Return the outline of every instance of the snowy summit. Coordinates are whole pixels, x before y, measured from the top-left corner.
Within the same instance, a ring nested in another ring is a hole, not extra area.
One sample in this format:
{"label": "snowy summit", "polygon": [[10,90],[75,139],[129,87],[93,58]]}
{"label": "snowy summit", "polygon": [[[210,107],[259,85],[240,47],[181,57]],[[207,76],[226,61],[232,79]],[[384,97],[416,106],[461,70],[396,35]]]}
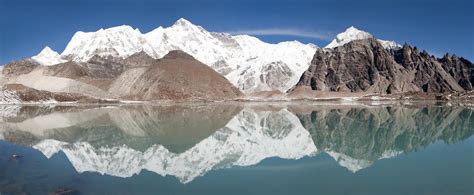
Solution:
{"label": "snowy summit", "polygon": [[67,61],[63,59],[62,59],[60,55],[58,53],[47,46],[40,52],[40,53],[35,56],[32,57],[32,59],[39,63],[39,64],[47,66],[62,63]]}
{"label": "snowy summit", "polygon": [[[331,42],[324,48],[335,48],[346,44],[350,42],[355,40],[359,40],[371,38],[374,38],[374,36],[367,32],[358,29],[352,26],[348,28],[343,32],[337,35],[335,39]],[[399,48],[402,46],[392,41],[387,41],[378,39],[378,40],[382,45],[384,48],[389,49]]]}

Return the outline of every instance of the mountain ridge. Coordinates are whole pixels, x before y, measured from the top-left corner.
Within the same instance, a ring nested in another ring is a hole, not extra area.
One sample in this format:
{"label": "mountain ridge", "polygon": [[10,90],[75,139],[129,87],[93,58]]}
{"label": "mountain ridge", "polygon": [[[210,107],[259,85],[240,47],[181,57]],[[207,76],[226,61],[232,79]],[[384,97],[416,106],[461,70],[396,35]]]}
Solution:
{"label": "mountain ridge", "polygon": [[[232,92],[232,98],[212,98],[208,101],[230,100],[257,101],[265,101],[305,99],[342,99],[346,100],[375,99],[395,100],[404,98],[423,99],[445,99],[473,100],[474,66],[470,61],[463,58],[447,54],[441,58],[434,57],[424,50],[420,52],[417,47],[379,39],[368,33],[352,26],[337,35],[335,39],[324,48],[320,48],[312,44],[303,44],[297,41],[287,41],[274,44],[266,43],[255,37],[247,35],[232,35],[225,33],[211,32],[182,18],[169,27],[159,27],[144,34],[138,29],[125,25],[102,29],[92,32],[77,31],[61,55],[46,46],[39,54],[30,58],[12,62],[3,67],[0,84],[19,84],[38,90],[43,90],[55,93],[84,93],[95,98],[140,101],[161,100],[165,93],[175,94],[164,99],[169,100],[179,97],[188,97],[177,101],[206,101],[215,91],[205,85],[194,82],[188,82],[189,78],[203,81],[210,75],[193,75],[207,72],[219,81],[217,86],[227,86],[221,91]],[[157,64],[174,59],[173,54],[180,60],[195,60],[216,72],[206,71],[188,72],[195,69],[195,66],[189,66],[183,71],[173,71],[168,74],[185,73],[189,76],[182,77],[175,75],[163,80],[146,72],[154,71],[157,76],[161,71],[152,67]],[[174,87],[170,91],[162,90],[127,94],[140,89],[144,90],[153,86],[166,86],[162,83],[171,83]],[[135,90],[119,90],[123,87]],[[142,99],[145,92],[148,98]],[[198,91],[198,94],[188,95]],[[218,79],[216,75],[224,77]],[[224,84],[230,82],[232,86]],[[189,87],[193,85],[201,87]]]}
{"label": "mountain ridge", "polygon": [[[285,91],[297,82],[297,76],[307,68],[312,54],[317,47],[313,44],[303,44],[297,41],[290,41],[274,44],[266,43],[257,38],[246,35],[232,35],[225,33],[208,32],[200,26],[193,24],[182,17],[171,26],[166,28],[160,27],[143,34],[138,30],[126,25],[99,30],[95,32],[77,32],[73,37],[61,55],[63,58],[75,61],[87,61],[94,55],[124,58],[142,51],[155,59],[159,59],[172,50],[181,50],[191,55],[198,60],[212,67],[220,66],[214,70],[221,73],[236,86],[243,91],[248,92],[277,89],[281,91]],[[266,68],[267,72],[274,72],[282,76],[289,75],[289,83],[277,85],[266,83],[270,81],[259,79],[265,66],[270,63],[282,61],[291,74],[280,73],[278,69],[274,70]]]}

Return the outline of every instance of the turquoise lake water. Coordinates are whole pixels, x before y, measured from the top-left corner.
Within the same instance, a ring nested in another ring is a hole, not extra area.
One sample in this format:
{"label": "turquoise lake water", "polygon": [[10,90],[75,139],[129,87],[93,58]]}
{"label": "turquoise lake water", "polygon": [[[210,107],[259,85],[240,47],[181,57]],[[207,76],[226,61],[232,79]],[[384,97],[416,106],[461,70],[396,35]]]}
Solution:
{"label": "turquoise lake water", "polygon": [[474,194],[474,108],[465,106],[440,103],[393,103],[382,105],[366,103],[299,103],[225,103],[201,104],[72,106],[68,105],[26,106],[5,105],[0,107],[0,194],[48,194],[61,191],[73,194],[412,194]]}

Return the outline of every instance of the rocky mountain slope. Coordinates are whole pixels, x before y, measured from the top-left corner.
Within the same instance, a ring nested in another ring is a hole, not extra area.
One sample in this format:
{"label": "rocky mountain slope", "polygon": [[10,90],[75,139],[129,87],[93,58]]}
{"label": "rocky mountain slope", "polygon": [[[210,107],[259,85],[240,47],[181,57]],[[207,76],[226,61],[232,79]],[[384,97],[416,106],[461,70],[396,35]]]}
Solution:
{"label": "rocky mountain slope", "polygon": [[2,76],[6,77],[11,76],[15,76],[29,73],[34,69],[41,65],[40,64],[34,60],[30,59],[24,59],[22,60],[14,61],[7,64],[3,66],[2,71]]}
{"label": "rocky mountain slope", "polygon": [[195,99],[206,100],[231,100],[244,95],[224,77],[206,65],[198,61],[191,56],[181,51],[176,50],[170,52],[161,59],[156,61],[151,67],[142,67],[129,69],[121,74],[111,85],[109,92],[118,96],[123,99],[152,101],[150,100],[191,100]]}
{"label": "rocky mountain slope", "polygon": [[472,90],[472,82],[474,66],[472,63],[464,59],[446,56],[440,60],[430,55],[425,51],[421,52],[415,47],[410,46],[406,44],[400,48],[387,48],[379,41],[371,37],[364,39],[358,39],[336,47],[331,49],[326,48],[316,51],[310,66],[303,74],[295,87],[289,91],[293,91],[298,88],[309,87],[313,90],[320,91],[355,92],[365,92],[379,94],[388,94],[412,92],[439,93],[452,92],[462,92]]}
{"label": "rocky mountain slope", "polygon": [[230,100],[243,96],[242,92],[231,84],[227,79],[208,66],[198,61],[191,56],[181,51],[172,51],[161,59],[155,60],[144,52],[140,52],[123,59],[110,56],[106,57],[95,55],[86,62],[79,62],[69,61],[53,65],[44,66],[31,59],[27,59],[9,64],[3,70],[3,76],[0,80],[5,84],[19,84],[29,88],[54,93],[65,93],[80,94],[97,99],[114,99],[148,101],[158,100],[189,101],[209,101]]}

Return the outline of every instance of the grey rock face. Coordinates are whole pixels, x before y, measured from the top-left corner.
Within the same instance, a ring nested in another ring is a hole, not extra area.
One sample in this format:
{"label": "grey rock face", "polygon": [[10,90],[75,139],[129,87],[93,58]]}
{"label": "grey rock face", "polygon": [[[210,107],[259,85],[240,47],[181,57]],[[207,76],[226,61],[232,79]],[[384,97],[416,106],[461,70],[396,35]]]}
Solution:
{"label": "grey rock face", "polygon": [[41,65],[40,64],[30,59],[22,59],[24,60],[14,61],[5,65],[2,71],[3,75],[10,76],[14,76],[24,74],[26,74],[30,72],[37,67]]}
{"label": "grey rock face", "polygon": [[367,92],[381,94],[388,94],[410,92],[420,92],[437,93],[472,90],[472,82],[472,63],[464,59],[444,58],[439,60],[434,57],[429,55],[426,51],[419,52],[417,48],[405,44],[401,49],[395,50],[384,49],[376,39],[370,38],[371,39],[357,40],[333,49],[325,49],[317,51],[308,70],[304,72],[296,86],[310,86],[312,90],[327,91],[352,92]]}
{"label": "grey rock face", "polygon": [[442,58],[438,60],[442,63],[442,66],[446,72],[448,72],[458,83],[458,84],[466,90],[472,90],[474,89],[473,84],[474,86],[474,64],[467,60],[461,57],[457,57],[456,55],[451,55],[447,54]]}
{"label": "grey rock face", "polygon": [[283,90],[284,86],[289,82],[291,78],[294,74],[288,66],[288,65],[281,61],[276,61],[278,62],[273,62],[265,65],[261,68],[261,72],[260,79],[262,83],[266,83],[270,88],[274,89]]}
{"label": "grey rock face", "polygon": [[424,92],[435,93],[439,93],[455,91],[462,91],[466,90],[462,88],[452,76],[447,73],[443,67],[442,63],[438,61],[434,56],[430,56],[426,51],[419,52],[417,48],[406,44],[399,50],[394,52],[394,59],[406,69],[410,72],[413,77],[411,82],[420,88],[420,91]]}
{"label": "grey rock face", "polygon": [[359,40],[353,41],[343,46],[330,49],[318,50],[315,55],[308,70],[304,72],[297,86],[311,86],[312,90],[329,91],[354,92],[365,92],[363,91],[386,94],[400,92],[404,90],[416,90],[415,86],[407,82],[403,78],[407,76],[408,72],[395,62],[389,51],[385,50],[381,44],[376,39],[372,39]]}
{"label": "grey rock face", "polygon": [[226,76],[228,74],[232,71],[232,68],[227,64],[225,60],[218,60],[220,61],[216,61],[211,67],[215,70],[222,75]]}

